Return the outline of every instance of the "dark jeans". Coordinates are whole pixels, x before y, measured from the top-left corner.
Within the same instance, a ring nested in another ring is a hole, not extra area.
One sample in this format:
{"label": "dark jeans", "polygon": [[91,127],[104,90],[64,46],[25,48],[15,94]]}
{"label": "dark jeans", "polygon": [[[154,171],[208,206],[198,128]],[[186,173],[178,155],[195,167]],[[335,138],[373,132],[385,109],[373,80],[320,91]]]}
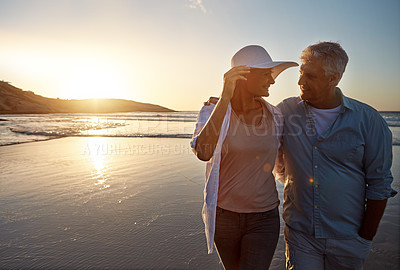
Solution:
{"label": "dark jeans", "polygon": [[279,236],[280,226],[280,221],[278,207],[272,210],[258,213],[238,213],[230,211],[217,207],[216,220],[215,243],[221,260],[226,270],[247,269],[268,269],[271,263],[273,255],[275,251]]}

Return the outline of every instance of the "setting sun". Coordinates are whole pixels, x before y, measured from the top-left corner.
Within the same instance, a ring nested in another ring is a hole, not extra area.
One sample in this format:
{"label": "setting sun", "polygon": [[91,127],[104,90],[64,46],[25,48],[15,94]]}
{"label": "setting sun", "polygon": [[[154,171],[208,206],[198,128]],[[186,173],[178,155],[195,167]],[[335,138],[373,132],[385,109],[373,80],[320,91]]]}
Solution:
{"label": "setting sun", "polygon": [[66,85],[66,89],[63,91],[64,95],[63,98],[74,99],[99,98],[124,98],[129,90],[127,85],[124,84],[124,80],[118,70],[103,63],[99,64],[95,62],[90,63],[85,63],[77,68],[75,72],[70,77]]}

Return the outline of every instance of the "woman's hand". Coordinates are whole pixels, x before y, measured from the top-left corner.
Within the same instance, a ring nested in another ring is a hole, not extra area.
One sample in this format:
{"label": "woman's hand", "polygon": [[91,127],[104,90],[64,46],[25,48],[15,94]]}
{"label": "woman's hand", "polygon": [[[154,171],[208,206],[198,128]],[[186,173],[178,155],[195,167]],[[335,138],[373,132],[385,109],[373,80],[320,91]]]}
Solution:
{"label": "woman's hand", "polygon": [[238,80],[246,80],[248,79],[244,76],[250,72],[250,68],[245,66],[238,66],[233,68],[224,74],[224,87],[221,96],[208,120],[200,132],[197,138],[195,150],[197,156],[200,160],[207,161],[211,159],[215,151],[224,118],[230,101],[233,96],[234,91]]}
{"label": "woman's hand", "polygon": [[222,93],[221,98],[230,101],[233,96],[237,81],[240,80],[246,80],[248,79],[244,76],[249,73],[250,73],[250,68],[246,66],[242,65],[244,66],[240,66],[234,67],[224,74],[224,84]]}

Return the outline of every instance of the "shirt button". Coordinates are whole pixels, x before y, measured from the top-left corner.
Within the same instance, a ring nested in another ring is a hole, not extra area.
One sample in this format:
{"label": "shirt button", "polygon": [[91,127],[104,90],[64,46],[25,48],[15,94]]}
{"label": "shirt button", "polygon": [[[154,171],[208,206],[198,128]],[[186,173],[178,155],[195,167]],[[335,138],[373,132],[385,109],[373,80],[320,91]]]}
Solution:
{"label": "shirt button", "polygon": [[315,145],[314,149],[318,149],[317,145],[316,147]]}
{"label": "shirt button", "polygon": [[318,207],[319,206],[315,205],[314,208],[317,209]]}
{"label": "shirt button", "polygon": [[316,165],[313,167],[318,168],[318,166]]}
{"label": "shirt button", "polygon": [[315,188],[318,188],[320,186],[317,184],[315,184]]}

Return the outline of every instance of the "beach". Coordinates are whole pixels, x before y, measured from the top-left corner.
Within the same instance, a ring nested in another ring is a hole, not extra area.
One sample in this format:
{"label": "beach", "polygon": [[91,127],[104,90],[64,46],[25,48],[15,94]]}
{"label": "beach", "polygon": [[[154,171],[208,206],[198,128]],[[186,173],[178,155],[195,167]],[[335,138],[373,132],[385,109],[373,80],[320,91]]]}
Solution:
{"label": "beach", "polygon": [[[0,201],[2,206],[0,212],[0,268],[35,268],[56,269],[60,268],[133,269],[223,269],[216,252],[208,256],[201,213],[203,195],[205,164],[195,157],[189,146],[190,139],[180,138],[141,138],[70,137],[44,141],[4,146],[0,147]],[[399,269],[400,218],[399,209],[400,201],[399,195],[390,199],[366,264],[366,269]],[[400,191],[400,146],[393,144],[393,160],[392,173],[394,177],[393,188]],[[285,269],[282,220],[281,235],[270,269]],[[283,185],[277,183],[279,194],[282,201]]]}

